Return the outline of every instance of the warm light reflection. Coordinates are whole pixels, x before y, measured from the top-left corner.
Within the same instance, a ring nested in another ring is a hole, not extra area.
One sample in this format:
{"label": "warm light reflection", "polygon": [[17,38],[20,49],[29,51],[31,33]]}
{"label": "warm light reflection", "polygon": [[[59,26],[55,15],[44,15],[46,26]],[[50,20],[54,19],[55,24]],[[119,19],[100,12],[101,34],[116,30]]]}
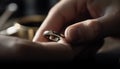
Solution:
{"label": "warm light reflection", "polygon": [[21,27],[20,24],[16,23],[15,22],[14,26],[11,27],[7,29],[7,33],[10,34],[16,33]]}

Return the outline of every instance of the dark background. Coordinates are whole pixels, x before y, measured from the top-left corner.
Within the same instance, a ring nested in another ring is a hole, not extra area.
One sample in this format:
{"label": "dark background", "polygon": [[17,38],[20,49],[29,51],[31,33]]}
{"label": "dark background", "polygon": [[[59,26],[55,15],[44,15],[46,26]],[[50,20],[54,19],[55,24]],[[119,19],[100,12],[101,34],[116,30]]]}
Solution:
{"label": "dark background", "polygon": [[33,15],[37,14],[42,15],[46,15],[51,7],[59,1],[57,0],[0,0],[0,15],[4,12],[8,4],[12,3],[16,3],[18,5],[18,9],[12,16],[12,17],[16,17],[16,18],[25,16],[29,15]]}

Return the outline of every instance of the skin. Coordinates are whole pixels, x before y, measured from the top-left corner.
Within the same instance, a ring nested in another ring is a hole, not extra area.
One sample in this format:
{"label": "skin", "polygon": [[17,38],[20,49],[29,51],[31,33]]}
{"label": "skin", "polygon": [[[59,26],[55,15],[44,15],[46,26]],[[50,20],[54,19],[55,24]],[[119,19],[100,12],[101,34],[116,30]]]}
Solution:
{"label": "skin", "polygon": [[[4,36],[0,35],[0,60],[3,61],[9,60],[22,61],[44,61],[42,62],[47,61],[53,61],[51,62],[56,61],[72,61],[80,52],[83,53],[81,52],[87,49],[83,46],[87,46],[88,45],[84,45],[73,47],[70,45],[66,43],[64,39],[62,39],[58,42],[32,42],[28,40],[22,39],[15,37]],[[86,50],[94,50],[92,51],[91,52],[95,51],[94,52],[97,50],[96,49],[91,47],[92,48]],[[96,44],[92,44],[90,45],[94,45]],[[87,57],[86,55],[85,58]],[[96,48],[98,48],[97,46]],[[83,56],[82,58],[84,58]]]}
{"label": "skin", "polygon": [[[53,30],[59,33],[64,32],[65,38],[68,42],[73,42],[75,40],[79,42],[85,42],[93,40],[100,38],[102,38],[108,36],[119,35],[120,31],[118,30],[120,26],[119,22],[120,22],[119,18],[120,16],[119,11],[120,13],[119,5],[120,7],[119,2],[120,4],[119,0],[105,0],[107,1],[101,0],[61,0],[58,4],[51,9],[47,17],[44,21],[43,23],[37,32],[33,40],[34,42],[38,41],[43,42],[47,41],[45,37],[44,39],[43,32],[46,30]],[[91,19],[86,19],[83,17],[84,20],[81,19],[81,21],[73,23],[69,23],[73,20],[78,19],[80,19],[76,17],[81,17],[82,19],[83,14],[85,15],[89,14],[87,13],[90,13]],[[65,28],[64,30],[65,25],[69,25]],[[114,13],[113,11],[114,9]]]}
{"label": "skin", "polygon": [[[33,42],[50,42],[43,36],[43,32],[46,30],[53,30],[59,33],[60,33],[64,34],[66,42],[69,44],[74,44],[71,46],[75,46],[74,43],[78,43],[80,47],[82,45],[79,43],[85,43],[103,39],[106,37],[110,36],[111,37],[119,37],[120,33],[120,31],[117,29],[120,29],[120,19],[119,21],[120,15],[120,1],[118,0],[62,0],[52,8],[48,14],[48,15],[38,30],[33,40]],[[116,49],[120,47],[118,45],[117,48],[116,46],[112,52]],[[110,51],[107,50],[105,51],[108,51],[107,53]],[[101,53],[103,53],[102,50]]]}
{"label": "skin", "polygon": [[[26,40],[14,37],[12,37],[4,36],[0,35],[0,55],[1,59],[7,59],[26,60],[38,60],[45,61],[50,60],[48,61],[58,60],[56,61],[66,60],[70,61],[74,59],[75,57],[79,55],[84,58],[84,56],[86,57],[95,55],[102,43],[102,38],[106,37],[107,36],[116,36],[116,34],[119,35],[120,31],[118,30],[120,26],[119,21],[120,23],[119,16],[120,16],[119,11],[120,10],[119,5],[120,1],[118,0],[74,0],[61,0],[60,2],[51,9],[47,17],[37,32],[33,40],[33,42]],[[65,38],[63,38],[58,42],[50,42],[43,36],[43,32],[46,30],[53,30],[59,33],[63,33],[65,36]],[[100,50],[99,53],[109,53],[109,50],[105,50],[105,51]],[[120,49],[119,46],[118,46],[113,49]],[[116,54],[117,55],[120,53]],[[113,11],[114,9],[114,13]]]}

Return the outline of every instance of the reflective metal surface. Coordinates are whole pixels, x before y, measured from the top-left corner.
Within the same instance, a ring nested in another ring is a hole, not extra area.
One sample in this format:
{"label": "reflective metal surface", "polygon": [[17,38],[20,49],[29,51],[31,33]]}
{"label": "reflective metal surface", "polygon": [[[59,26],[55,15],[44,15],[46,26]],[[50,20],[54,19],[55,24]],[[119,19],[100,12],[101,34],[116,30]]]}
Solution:
{"label": "reflective metal surface", "polygon": [[50,30],[45,30],[47,31],[44,31],[43,35],[49,40],[57,42],[62,38],[64,38],[63,34],[60,34],[54,31]]}

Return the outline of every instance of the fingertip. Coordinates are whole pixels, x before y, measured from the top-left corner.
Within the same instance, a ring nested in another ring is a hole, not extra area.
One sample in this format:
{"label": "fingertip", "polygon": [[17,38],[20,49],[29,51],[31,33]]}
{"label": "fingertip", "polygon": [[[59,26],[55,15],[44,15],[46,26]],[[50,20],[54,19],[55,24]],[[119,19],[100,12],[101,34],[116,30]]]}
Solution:
{"label": "fingertip", "polygon": [[98,21],[94,20],[85,20],[87,21],[79,22],[70,26],[66,28],[65,33],[65,37],[68,42],[73,43],[74,42],[75,43],[80,42],[80,43],[84,42],[88,42],[96,39],[100,37],[101,35],[101,28],[99,24],[98,25]]}
{"label": "fingertip", "polygon": [[78,32],[78,28],[74,25],[70,25],[72,26],[67,27],[65,31],[65,40],[66,38],[67,42],[71,43],[74,42],[79,39],[78,35],[79,36]]}
{"label": "fingertip", "polygon": [[48,42],[48,41],[44,36],[37,32],[32,41],[35,42]]}

